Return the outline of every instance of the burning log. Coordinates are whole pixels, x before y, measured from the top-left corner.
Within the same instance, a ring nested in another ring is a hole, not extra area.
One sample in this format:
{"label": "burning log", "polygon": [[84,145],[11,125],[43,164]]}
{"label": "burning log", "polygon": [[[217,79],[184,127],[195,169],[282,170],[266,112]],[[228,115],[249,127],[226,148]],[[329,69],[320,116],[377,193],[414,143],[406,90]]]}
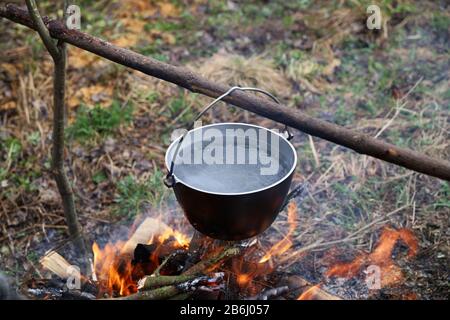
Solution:
{"label": "burning log", "polygon": [[183,270],[185,268],[186,260],[190,257],[188,252],[187,251],[178,249],[167,256],[164,260],[157,268],[153,273],[152,276],[159,276],[162,270],[169,273],[170,274],[177,274]]}
{"label": "burning log", "polygon": [[167,286],[179,284],[188,281],[195,279],[198,275],[191,275],[181,274],[183,275],[171,276],[160,276],[162,275],[155,276],[147,276],[142,279],[138,282],[138,289],[141,291],[148,290],[163,286]]}
{"label": "burning log", "polygon": [[150,242],[152,238],[158,235],[163,235],[172,230],[170,227],[160,220],[152,218],[146,218],[138,227],[130,238],[121,249],[121,254],[132,254],[139,243],[140,244],[145,244]]}
{"label": "burning log", "polygon": [[194,233],[189,244],[189,252],[190,256],[188,258],[186,262],[186,267],[190,267],[199,261],[201,257],[212,243],[213,239],[209,238],[206,236],[197,231],[194,231]]}
{"label": "burning log", "polygon": [[206,273],[210,269],[216,267],[228,259],[243,254],[244,250],[252,246],[256,243],[256,239],[249,242],[245,242],[229,246],[225,248],[218,253],[214,254],[213,256],[199,262],[190,268],[182,274],[189,275]]}
{"label": "burning log", "polygon": [[146,290],[137,292],[137,293],[126,296],[125,297],[115,298],[115,300],[160,300],[172,298],[184,293],[189,293],[195,291],[203,286],[207,286],[211,289],[216,289],[220,287],[216,286],[223,280],[224,273],[216,273],[211,276],[199,276],[187,281],[172,285],[164,286],[151,290]]}
{"label": "burning log", "polygon": [[125,299],[135,299],[142,300],[165,299],[171,298],[177,296],[181,298],[187,297],[186,293],[193,291],[202,285],[207,284],[216,283],[223,278],[223,273],[216,273],[211,276],[206,275],[211,269],[216,267],[228,259],[242,254],[244,250],[254,245],[257,241],[252,241],[231,245],[226,247],[209,257],[199,262],[180,275],[174,276],[161,276],[158,271],[156,275],[148,276],[140,280],[138,284],[139,292],[135,294],[122,298]]}
{"label": "burning log", "polygon": [[189,298],[190,296],[191,298],[192,292],[185,292],[187,293],[182,293],[168,299],[171,300],[185,300]]}

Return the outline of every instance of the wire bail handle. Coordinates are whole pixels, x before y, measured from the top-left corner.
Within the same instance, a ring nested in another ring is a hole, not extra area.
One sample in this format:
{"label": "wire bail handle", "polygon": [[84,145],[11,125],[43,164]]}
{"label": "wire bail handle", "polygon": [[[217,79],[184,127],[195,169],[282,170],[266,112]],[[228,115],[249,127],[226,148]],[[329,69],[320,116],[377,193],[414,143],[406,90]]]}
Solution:
{"label": "wire bail handle", "polygon": [[[197,116],[191,124],[186,132],[182,136],[179,141],[173,155],[170,166],[169,170],[164,180],[164,184],[169,188],[172,188],[175,184],[175,178],[173,174],[175,161],[177,157],[182,143],[184,139],[189,132],[194,126],[196,121],[202,116],[211,108],[225,97],[237,90],[259,92],[264,94],[270,97],[275,103],[280,104],[280,101],[273,95],[267,91],[258,88],[250,87],[245,87],[233,86],[227,91],[218,97],[204,108]],[[287,134],[287,141],[291,140],[293,137],[286,124],[284,130]]]}

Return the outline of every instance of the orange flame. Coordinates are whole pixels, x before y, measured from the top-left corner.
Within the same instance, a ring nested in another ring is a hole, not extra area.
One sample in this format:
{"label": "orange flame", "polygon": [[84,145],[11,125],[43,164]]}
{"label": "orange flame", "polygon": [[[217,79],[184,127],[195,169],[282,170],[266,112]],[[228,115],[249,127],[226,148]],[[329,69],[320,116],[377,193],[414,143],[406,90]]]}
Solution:
{"label": "orange flame", "polygon": [[127,257],[121,256],[120,252],[125,243],[126,242],[120,241],[116,243],[108,243],[102,250],[95,242],[92,248],[94,256],[94,267],[95,273],[103,288],[106,287],[105,291],[110,295],[117,293],[122,296],[131,294],[137,292],[137,287],[136,282],[133,278],[134,269],[131,263],[131,258]]}
{"label": "orange flame", "polygon": [[252,279],[251,275],[243,273],[237,276],[237,282],[240,287],[244,287],[248,285],[251,281]]}
{"label": "orange flame", "polygon": [[231,268],[233,273],[236,275],[236,282],[240,289],[246,291],[249,295],[256,294],[261,288],[261,283],[253,280],[256,278],[263,275],[271,273],[273,270],[273,265],[269,263],[265,263],[272,259],[281,255],[291,248],[293,244],[291,238],[297,226],[296,218],[297,212],[297,207],[295,203],[290,203],[287,212],[288,216],[287,218],[289,226],[287,233],[283,238],[269,249],[259,261],[251,259],[251,252],[247,252],[246,256],[239,259],[233,259]]}
{"label": "orange flame", "polygon": [[186,247],[189,245],[190,241],[188,237],[184,234],[178,231],[168,228],[163,234],[158,237],[158,242],[162,243],[171,237],[173,237],[176,241],[176,247],[180,248],[182,247]]}
{"label": "orange flame", "polygon": [[308,289],[298,296],[297,300],[314,300],[320,287],[320,285],[317,285],[313,286]]}
{"label": "orange flame", "polygon": [[292,247],[292,242],[291,237],[295,230],[297,226],[296,216],[297,214],[297,207],[295,203],[291,202],[288,206],[288,218],[289,228],[287,233],[283,239],[278,242],[268,250],[264,256],[259,260],[259,263],[264,263],[268,261],[274,257],[280,256]]}
{"label": "orange flame", "polygon": [[[124,248],[128,242],[123,241],[119,241],[114,243],[108,243],[104,248],[100,248],[97,243],[93,244],[92,249],[94,257],[93,268],[101,288],[101,294],[107,293],[110,296],[116,295],[125,296],[137,292],[137,282],[146,274],[139,263],[137,266],[132,263],[132,255],[129,253],[124,253]],[[149,242],[151,243],[155,242],[160,245],[154,251],[149,260],[153,270],[157,268],[159,264],[158,254],[161,246],[165,241],[171,237],[176,240],[170,245],[175,249],[186,247],[189,243],[188,237],[180,232],[169,228],[162,234]]]}
{"label": "orange flame", "polygon": [[374,265],[380,267],[381,281],[381,286],[384,287],[398,283],[403,277],[401,269],[393,263],[391,256],[395,246],[398,240],[402,240],[408,247],[408,257],[410,258],[415,256],[418,251],[418,242],[413,233],[409,230],[404,228],[397,230],[385,227],[383,231],[376,247],[372,253],[368,254],[365,253],[357,257],[352,262],[336,264],[325,273],[329,277],[335,276],[337,277],[348,278],[356,276],[365,266]]}

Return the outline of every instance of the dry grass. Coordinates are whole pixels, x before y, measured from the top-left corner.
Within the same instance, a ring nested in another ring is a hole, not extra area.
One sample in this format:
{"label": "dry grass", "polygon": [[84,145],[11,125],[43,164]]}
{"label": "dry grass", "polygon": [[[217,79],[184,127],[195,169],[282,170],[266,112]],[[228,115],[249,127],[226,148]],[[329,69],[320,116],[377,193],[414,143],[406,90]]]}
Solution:
{"label": "dry grass", "polygon": [[288,97],[292,92],[290,83],[284,76],[282,71],[277,68],[273,61],[269,58],[261,55],[257,55],[246,57],[235,54],[223,53],[217,53],[210,58],[197,62],[193,68],[201,74],[212,81],[227,85],[234,85],[256,87],[269,91],[279,97]]}

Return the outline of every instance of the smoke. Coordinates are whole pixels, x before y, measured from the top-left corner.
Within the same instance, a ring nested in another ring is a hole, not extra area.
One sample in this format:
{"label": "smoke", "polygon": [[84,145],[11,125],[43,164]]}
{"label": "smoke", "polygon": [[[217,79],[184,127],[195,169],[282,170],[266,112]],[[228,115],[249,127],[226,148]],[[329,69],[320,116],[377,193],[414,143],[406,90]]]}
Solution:
{"label": "smoke", "polygon": [[11,287],[7,278],[1,274],[0,275],[0,300],[21,300],[24,298],[17,294],[16,290],[15,290]]}

